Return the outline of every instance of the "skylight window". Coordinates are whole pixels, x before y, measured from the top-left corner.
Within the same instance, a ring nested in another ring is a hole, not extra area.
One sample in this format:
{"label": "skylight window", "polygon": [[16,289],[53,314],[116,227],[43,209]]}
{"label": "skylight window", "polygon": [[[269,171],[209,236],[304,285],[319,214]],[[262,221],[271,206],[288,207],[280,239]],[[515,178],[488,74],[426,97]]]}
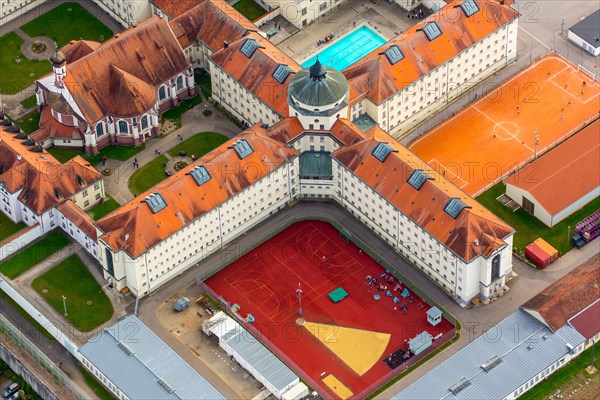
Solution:
{"label": "skylight window", "polygon": [[389,154],[395,150],[392,146],[385,142],[380,142],[375,148],[372,152],[372,155],[380,161],[383,162],[385,161]]}
{"label": "skylight window", "polygon": [[476,4],[475,0],[466,0],[459,4],[459,6],[460,6],[467,17],[470,17],[476,13],[480,10],[478,5]]}
{"label": "skylight window", "polygon": [[424,25],[422,29],[427,37],[430,42],[440,36],[442,34],[441,30],[439,26],[436,22],[430,22],[425,25]]}
{"label": "skylight window", "polygon": [[257,48],[263,48],[256,40],[252,39],[246,39],[246,40],[243,44],[240,49],[241,52],[249,58],[251,58]]}
{"label": "skylight window", "polygon": [[419,191],[421,188],[428,179],[433,179],[429,174],[424,171],[420,169],[415,169],[411,174],[408,179],[408,183],[414,188]]}
{"label": "skylight window", "polygon": [[281,64],[276,68],[276,69],[273,74],[273,76],[279,83],[283,84],[291,72],[291,70],[287,65]]}
{"label": "skylight window", "polygon": [[472,208],[462,200],[458,198],[451,198],[443,210],[453,218],[456,219],[464,208]]}
{"label": "skylight window", "polygon": [[496,366],[502,363],[502,358],[498,357],[499,356],[494,356],[483,364],[482,363],[481,368],[486,372],[488,372]]}
{"label": "skylight window", "polygon": [[404,55],[400,49],[397,45],[393,45],[384,51],[384,52],[387,57],[389,61],[392,65],[396,64],[404,58]]}
{"label": "skylight window", "polygon": [[144,200],[148,205],[153,213],[155,214],[162,210],[167,206],[165,201],[162,196],[158,193],[153,193],[144,199]]}
{"label": "skylight window", "polygon": [[247,157],[253,153],[253,149],[250,144],[246,139],[242,139],[237,141],[232,146],[240,158],[241,159],[243,159]]}
{"label": "skylight window", "polygon": [[198,166],[194,168],[187,174],[191,175],[196,182],[198,186],[202,186],[204,183],[208,182],[211,178],[211,176],[207,169],[203,166]]}

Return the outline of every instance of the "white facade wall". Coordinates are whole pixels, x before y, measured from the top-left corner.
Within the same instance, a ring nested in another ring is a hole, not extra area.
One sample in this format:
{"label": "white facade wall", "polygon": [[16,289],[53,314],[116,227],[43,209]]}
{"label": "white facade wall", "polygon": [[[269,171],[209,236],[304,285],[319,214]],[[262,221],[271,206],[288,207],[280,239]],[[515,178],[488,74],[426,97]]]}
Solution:
{"label": "white facade wall", "polygon": [[18,199],[19,196],[22,191],[22,189],[17,190],[15,193],[10,193],[7,189],[4,184],[0,184],[0,203],[2,212],[11,220],[15,223],[18,223],[22,221],[21,210],[21,204]]}
{"label": "white facade wall", "polygon": [[301,135],[292,142],[292,146],[301,153],[307,151],[322,151],[333,152],[341,147],[341,144],[328,133],[310,132]]}
{"label": "white facade wall", "polygon": [[[298,157],[264,177],[216,208],[208,212],[153,247],[141,256],[134,260],[122,251],[113,254],[114,278],[110,277],[108,273],[104,273],[105,278],[113,281],[119,290],[126,285],[135,295],[142,296],[154,290],[175,276],[207,257],[250,229],[284,206],[297,191]],[[100,241],[100,262],[107,271],[106,244]],[[264,165],[259,168],[270,168]],[[232,168],[231,173],[236,173]],[[256,205],[262,205],[261,209]]]}
{"label": "white facade wall", "polygon": [[77,357],[80,361],[86,370],[93,374],[98,382],[99,382],[114,395],[116,399],[125,400],[129,400],[129,398],[101,372],[87,359],[81,353],[77,352]]}
{"label": "white facade wall", "polygon": [[98,245],[97,241],[92,239],[76,225],[64,215],[58,211],[56,212],[58,213],[57,218],[58,222],[63,231],[80,244],[92,255],[97,259],[99,258],[99,254]]}
{"label": "white facade wall", "polygon": [[323,15],[333,10],[346,0],[264,0],[264,2],[273,8],[280,7],[280,15],[282,16],[297,28],[300,29],[310,24]]}
{"label": "white facade wall", "polygon": [[598,46],[598,44],[593,45],[589,43],[576,34],[569,30],[568,33],[568,39],[586,51],[594,56],[596,56],[600,55],[600,46]]}
{"label": "white facade wall", "polygon": [[523,198],[526,198],[534,204],[534,211],[533,215],[547,226],[551,227],[563,220],[573,213],[581,208],[600,195],[600,187],[598,187],[588,193],[561,211],[554,215],[551,215],[529,192],[507,182],[506,187],[506,195],[523,207]]}
{"label": "white facade wall", "polygon": [[514,20],[461,52],[445,63],[432,70],[413,82],[405,82],[407,86],[380,104],[375,104],[366,98],[352,105],[351,114],[353,119],[366,111],[379,125],[383,129],[393,136],[398,137],[420,123],[436,111],[446,106],[449,101],[466,92],[473,86],[516,59],[516,55],[518,20]]}
{"label": "white facade wall", "polygon": [[[270,126],[282,120],[282,116],[277,113],[240,83],[212,61],[209,61],[210,67],[212,90],[212,98],[219,103],[229,112],[239,119],[245,122],[251,126],[257,123],[265,123]],[[279,99],[283,102],[287,99]]]}
{"label": "white facade wall", "polygon": [[578,356],[584,349],[584,344],[580,344],[571,352],[567,354],[543,370],[541,371],[528,381],[518,388],[515,391],[505,398],[505,400],[512,400],[518,398],[526,392],[531,389],[539,383],[546,380],[548,376],[556,372],[561,368],[568,364],[571,360]]}
{"label": "white facade wall", "polygon": [[11,21],[21,17],[25,15],[29,11],[48,0],[23,0],[5,1],[3,0],[0,6],[0,26],[4,25]]}
{"label": "white facade wall", "polygon": [[125,28],[129,27],[134,24],[142,22],[151,17],[152,12],[149,0],[93,0],[97,5],[105,11]]}

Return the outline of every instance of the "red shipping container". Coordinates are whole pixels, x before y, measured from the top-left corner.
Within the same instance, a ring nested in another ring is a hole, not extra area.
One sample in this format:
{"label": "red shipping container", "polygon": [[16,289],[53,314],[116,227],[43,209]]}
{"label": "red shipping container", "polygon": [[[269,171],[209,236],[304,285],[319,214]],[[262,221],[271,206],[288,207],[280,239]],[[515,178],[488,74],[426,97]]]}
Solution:
{"label": "red shipping container", "polygon": [[539,266],[543,269],[553,262],[558,258],[558,251],[552,247],[552,246],[542,239],[538,238],[532,243],[525,247],[525,255],[532,260]]}

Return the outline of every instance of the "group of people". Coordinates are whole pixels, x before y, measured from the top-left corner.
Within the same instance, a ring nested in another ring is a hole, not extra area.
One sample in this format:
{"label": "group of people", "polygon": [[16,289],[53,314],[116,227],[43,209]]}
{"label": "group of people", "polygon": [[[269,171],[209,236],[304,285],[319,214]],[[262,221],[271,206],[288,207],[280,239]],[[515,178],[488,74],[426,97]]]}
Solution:
{"label": "group of people", "polygon": [[319,45],[327,43],[333,39],[334,38],[334,34],[329,34],[329,35],[324,38],[325,39],[320,39],[317,43],[317,45]]}
{"label": "group of people", "polygon": [[408,15],[408,18],[411,19],[422,19],[424,18],[424,14],[423,9],[418,9],[420,10],[415,10],[413,13]]}

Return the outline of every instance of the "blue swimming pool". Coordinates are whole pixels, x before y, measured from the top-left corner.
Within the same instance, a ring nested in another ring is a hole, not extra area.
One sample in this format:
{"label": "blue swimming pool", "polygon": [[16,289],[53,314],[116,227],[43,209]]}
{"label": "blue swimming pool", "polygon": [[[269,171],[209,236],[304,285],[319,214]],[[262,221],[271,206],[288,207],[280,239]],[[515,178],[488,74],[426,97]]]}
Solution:
{"label": "blue swimming pool", "polygon": [[321,51],[301,64],[302,67],[308,67],[313,65],[318,55],[320,63],[339,70],[342,70],[351,65],[375,49],[386,43],[386,39],[380,36],[367,26],[362,26],[347,35],[336,40]]}

